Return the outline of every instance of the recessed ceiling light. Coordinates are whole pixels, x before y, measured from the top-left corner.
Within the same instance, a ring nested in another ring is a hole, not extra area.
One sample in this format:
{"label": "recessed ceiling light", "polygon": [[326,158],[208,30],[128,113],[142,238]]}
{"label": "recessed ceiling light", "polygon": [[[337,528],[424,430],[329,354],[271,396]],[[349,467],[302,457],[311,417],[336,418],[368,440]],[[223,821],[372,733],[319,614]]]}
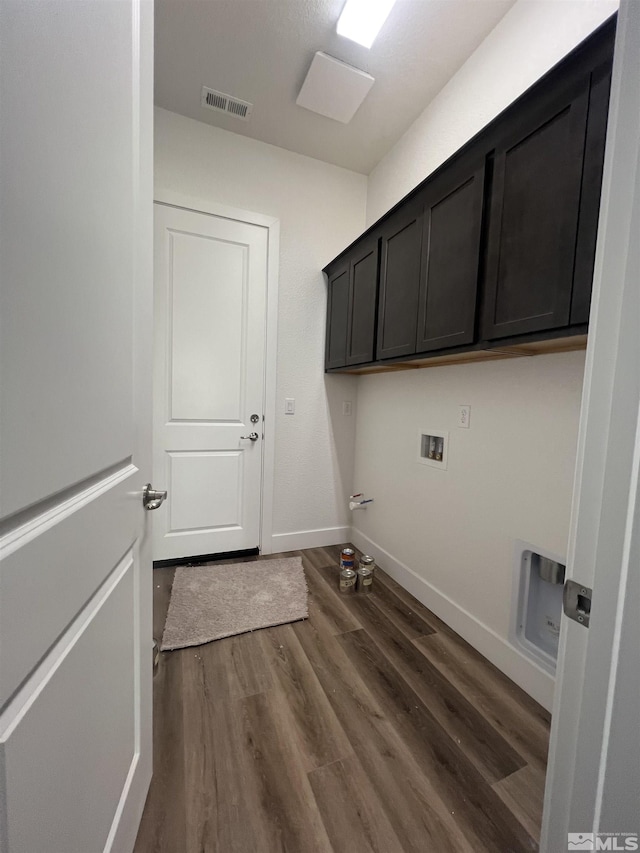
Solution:
{"label": "recessed ceiling light", "polygon": [[368,48],[370,48],[387,18],[396,0],[347,0],[337,24],[337,33]]}

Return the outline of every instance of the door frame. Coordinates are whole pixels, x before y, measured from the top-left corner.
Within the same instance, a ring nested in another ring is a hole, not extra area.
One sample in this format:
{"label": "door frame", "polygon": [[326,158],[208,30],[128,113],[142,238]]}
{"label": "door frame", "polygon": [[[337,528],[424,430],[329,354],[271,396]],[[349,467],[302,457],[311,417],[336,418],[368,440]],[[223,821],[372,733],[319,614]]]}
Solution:
{"label": "door frame", "polygon": [[156,189],[154,193],[154,203],[267,228],[268,239],[267,276],[264,382],[264,407],[262,473],[259,547],[262,554],[273,554],[272,532],[273,528],[273,502],[275,471],[275,445],[276,407],[278,301],[280,220],[272,216],[245,210],[165,189]]}
{"label": "door frame", "polygon": [[566,849],[567,832],[638,832],[637,813],[631,819],[624,795],[616,799],[617,820],[629,820],[631,825],[607,826],[606,799],[629,786],[624,767],[610,764],[621,739],[632,762],[636,755],[637,714],[631,714],[633,685],[622,676],[635,650],[621,643],[624,630],[633,618],[633,556],[640,534],[638,519],[640,451],[640,384],[637,367],[640,350],[636,325],[640,301],[637,278],[639,253],[636,235],[640,217],[640,113],[637,108],[636,84],[640,41],[640,8],[631,0],[621,0],[617,29],[594,276],[592,305],[579,433],[567,570],[567,576],[594,590],[589,629],[563,617],[562,623],[540,849],[541,853]]}

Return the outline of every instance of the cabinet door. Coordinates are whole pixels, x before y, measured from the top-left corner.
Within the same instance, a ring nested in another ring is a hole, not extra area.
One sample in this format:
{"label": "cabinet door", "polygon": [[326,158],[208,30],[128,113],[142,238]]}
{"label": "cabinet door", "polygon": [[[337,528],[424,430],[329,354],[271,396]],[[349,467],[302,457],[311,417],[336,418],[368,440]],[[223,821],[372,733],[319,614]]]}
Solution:
{"label": "cabinet door", "polygon": [[506,119],[503,143],[496,149],[494,174],[492,186],[487,257],[486,294],[482,338],[492,339],[563,326],[569,323],[579,212],[589,88],[588,77],[557,90],[557,86],[548,88],[531,101],[518,105]]}
{"label": "cabinet door", "polygon": [[374,347],[379,250],[377,238],[354,250],[350,263],[349,306],[346,365],[354,365],[374,361]]}
{"label": "cabinet door", "polygon": [[570,318],[570,324],[580,324],[587,323],[589,318],[602,180],[610,88],[611,84],[611,61],[603,64],[592,73],[584,162],[581,203]]}
{"label": "cabinet door", "polygon": [[426,188],[424,213],[422,278],[420,289],[417,336],[417,352],[421,352],[472,343],[475,335],[475,321],[484,191],[484,159],[467,160],[451,165]]}
{"label": "cabinet door", "polygon": [[381,243],[380,304],[379,308],[377,358],[382,359],[415,353],[421,258],[422,232],[422,204],[411,203],[402,208],[385,223]]}
{"label": "cabinet door", "polygon": [[349,266],[347,262],[331,273],[328,280],[327,317],[325,356],[325,365],[326,369],[345,366],[346,361],[349,299]]}

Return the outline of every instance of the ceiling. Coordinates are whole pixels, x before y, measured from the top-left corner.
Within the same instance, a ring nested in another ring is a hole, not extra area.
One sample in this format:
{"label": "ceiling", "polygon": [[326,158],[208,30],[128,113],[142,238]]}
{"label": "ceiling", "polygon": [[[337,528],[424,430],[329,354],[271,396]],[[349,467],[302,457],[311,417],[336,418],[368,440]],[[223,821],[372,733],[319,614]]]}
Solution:
{"label": "ceiling", "polygon": [[[376,165],[506,13],[516,0],[398,0],[370,51],[336,34],[335,26],[345,0],[156,0],[155,102],[159,106],[191,118],[365,174]],[[295,102],[313,57],[318,49],[374,75],[376,82],[352,121],[347,126],[299,107]],[[200,107],[202,85],[255,104],[248,122]]]}

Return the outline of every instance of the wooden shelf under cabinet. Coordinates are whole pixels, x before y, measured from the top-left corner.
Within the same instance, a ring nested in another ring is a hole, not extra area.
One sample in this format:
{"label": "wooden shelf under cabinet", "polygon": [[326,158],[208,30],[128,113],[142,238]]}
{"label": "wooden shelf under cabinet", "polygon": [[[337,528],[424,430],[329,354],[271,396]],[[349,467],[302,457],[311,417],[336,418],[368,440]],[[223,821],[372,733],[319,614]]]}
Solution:
{"label": "wooden shelf under cabinet", "polygon": [[346,369],[340,369],[340,373],[363,375],[421,369],[446,365],[465,364],[474,362],[500,360],[515,358],[530,357],[538,355],[585,350],[587,343],[587,334],[505,346],[492,349],[480,349],[471,351],[433,356],[385,364],[380,362]]}

